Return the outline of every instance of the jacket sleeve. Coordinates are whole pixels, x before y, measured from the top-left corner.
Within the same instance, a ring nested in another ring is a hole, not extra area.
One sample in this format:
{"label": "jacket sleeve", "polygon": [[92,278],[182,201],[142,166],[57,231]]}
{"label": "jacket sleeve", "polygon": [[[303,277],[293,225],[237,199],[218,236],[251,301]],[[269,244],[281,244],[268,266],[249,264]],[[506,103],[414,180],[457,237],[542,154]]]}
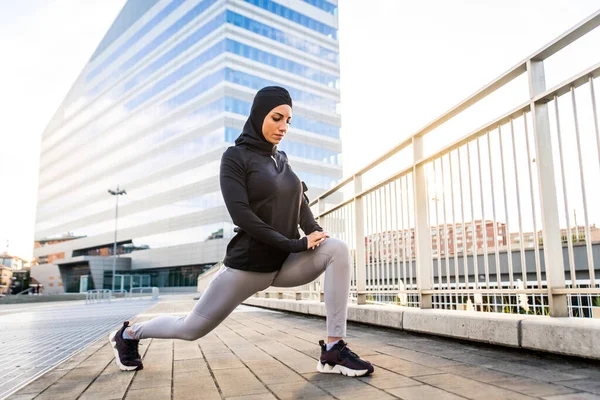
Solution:
{"label": "jacket sleeve", "polygon": [[[323,231],[322,227],[315,221],[313,214],[309,206],[309,201],[307,196],[303,193],[300,211],[300,226],[303,232],[307,235],[316,231]],[[302,182],[303,191],[306,192],[307,188],[304,182]]]}
{"label": "jacket sleeve", "polygon": [[292,253],[297,253],[307,250],[308,245],[308,241],[306,237],[299,239],[289,239],[278,232],[272,227],[259,218],[250,207],[247,193],[246,180],[246,171],[241,159],[233,154],[230,147],[222,156],[220,170],[220,184],[225,204],[232,219],[234,224],[256,239],[280,250]]}

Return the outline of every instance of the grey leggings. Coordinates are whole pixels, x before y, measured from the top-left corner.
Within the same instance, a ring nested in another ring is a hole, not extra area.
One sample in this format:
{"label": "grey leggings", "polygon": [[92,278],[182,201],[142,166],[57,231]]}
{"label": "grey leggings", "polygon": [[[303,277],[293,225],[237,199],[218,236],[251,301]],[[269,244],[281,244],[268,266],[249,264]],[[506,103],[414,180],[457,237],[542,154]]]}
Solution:
{"label": "grey leggings", "polygon": [[325,271],[325,302],[327,317],[327,331],[329,337],[345,337],[348,299],[350,282],[350,267],[349,252],[345,243],[336,239],[328,238],[318,247],[313,250],[290,254],[279,271],[267,273],[252,272],[223,267],[218,271],[206,290],[191,312],[186,317],[163,316],[141,323],[137,323],[132,326],[132,336],[137,339],[152,338],[173,338],[187,340],[195,340],[204,336],[217,326],[240,304],[250,296],[271,286],[282,287],[292,287],[302,285],[313,281]]}

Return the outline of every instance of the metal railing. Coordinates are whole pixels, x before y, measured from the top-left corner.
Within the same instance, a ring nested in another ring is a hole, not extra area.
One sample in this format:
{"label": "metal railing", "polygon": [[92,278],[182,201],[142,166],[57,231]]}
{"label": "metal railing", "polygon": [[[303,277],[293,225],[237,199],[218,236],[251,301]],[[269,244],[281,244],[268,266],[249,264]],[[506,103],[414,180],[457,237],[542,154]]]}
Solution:
{"label": "metal railing", "polygon": [[112,291],[109,289],[93,289],[87,291],[86,294],[85,304],[89,304],[105,302],[110,302],[112,298]]}
{"label": "metal railing", "polygon": [[[598,11],[518,64],[368,165],[318,197],[311,204],[315,216],[324,229],[348,244],[352,254],[351,295],[357,303],[378,302],[426,308],[538,314],[556,316],[591,316],[600,305],[600,283],[597,277],[600,253],[600,209],[592,206],[600,200],[600,134],[598,124],[598,106],[595,89],[600,71],[600,53],[595,51],[598,62],[547,90],[544,64],[552,57],[600,26],[600,15]],[[517,83],[525,95],[506,111],[475,129],[460,127],[487,101],[514,89]],[[288,290],[268,289],[279,297],[295,293],[295,298],[322,297],[321,278],[311,284]]]}

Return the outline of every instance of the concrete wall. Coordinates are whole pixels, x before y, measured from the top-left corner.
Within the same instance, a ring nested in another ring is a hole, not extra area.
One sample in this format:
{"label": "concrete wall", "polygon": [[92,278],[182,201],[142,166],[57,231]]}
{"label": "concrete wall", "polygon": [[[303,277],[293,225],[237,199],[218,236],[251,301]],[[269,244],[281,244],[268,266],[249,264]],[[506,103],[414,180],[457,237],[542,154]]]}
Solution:
{"label": "concrete wall", "polygon": [[53,294],[64,293],[64,288],[62,282],[62,280],[58,266],[53,264],[40,264],[31,268],[31,277],[42,283],[44,285],[43,292],[45,294]]}
{"label": "concrete wall", "polygon": [[[556,318],[538,316],[441,310],[425,310],[407,307],[376,305],[350,305],[348,311],[348,320],[368,324],[409,331],[443,336],[493,344],[575,356],[600,360],[600,319]],[[244,304],[299,313],[326,317],[325,303],[315,301],[278,299],[269,298],[251,297]]]}

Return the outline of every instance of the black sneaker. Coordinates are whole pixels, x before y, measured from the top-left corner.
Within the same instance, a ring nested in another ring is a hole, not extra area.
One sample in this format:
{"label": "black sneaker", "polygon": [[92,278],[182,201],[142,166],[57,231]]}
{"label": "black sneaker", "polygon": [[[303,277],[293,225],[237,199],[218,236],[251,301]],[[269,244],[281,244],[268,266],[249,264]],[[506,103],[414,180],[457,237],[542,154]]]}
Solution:
{"label": "black sneaker", "polygon": [[374,368],[370,362],[362,360],[358,355],[353,352],[347,347],[347,343],[342,340],[339,341],[328,351],[323,339],[318,343],[321,347],[321,356],[317,366],[318,372],[325,373],[342,374],[348,376],[366,376],[374,372]]}
{"label": "black sneaker", "polygon": [[109,334],[109,342],[114,351],[116,363],[122,371],[134,371],[143,369],[143,365],[141,359],[138,349],[139,344],[139,340],[124,339],[122,335],[125,330],[129,325],[129,321],[125,321],[122,328]]}

